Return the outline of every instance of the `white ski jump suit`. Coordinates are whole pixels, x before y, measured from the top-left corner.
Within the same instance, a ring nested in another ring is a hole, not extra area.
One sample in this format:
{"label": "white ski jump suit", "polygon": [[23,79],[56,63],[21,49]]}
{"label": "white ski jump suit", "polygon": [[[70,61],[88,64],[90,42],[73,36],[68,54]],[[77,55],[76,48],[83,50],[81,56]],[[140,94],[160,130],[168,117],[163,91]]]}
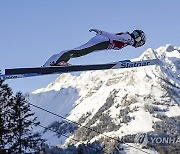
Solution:
{"label": "white ski jump suit", "polygon": [[91,39],[86,43],[85,44],[71,50],[69,50],[61,51],[61,52],[50,57],[43,66],[46,67],[54,65],[58,65],[58,63],[65,62],[67,62],[70,58],[74,58],[83,56],[92,52],[109,49],[119,50],[128,45],[132,45],[131,46],[134,44],[134,40],[131,36],[129,32],[121,33],[113,34],[115,33],[110,33],[103,31],[101,31],[101,34],[97,34],[96,36]]}

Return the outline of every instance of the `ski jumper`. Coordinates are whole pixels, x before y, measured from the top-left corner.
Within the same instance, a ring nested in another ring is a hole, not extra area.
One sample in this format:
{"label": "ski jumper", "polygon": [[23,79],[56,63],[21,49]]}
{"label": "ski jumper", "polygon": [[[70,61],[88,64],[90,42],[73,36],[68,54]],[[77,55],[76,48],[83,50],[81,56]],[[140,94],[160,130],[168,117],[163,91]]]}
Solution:
{"label": "ski jumper", "polygon": [[71,50],[66,50],[52,56],[51,56],[43,66],[45,67],[47,66],[58,65],[58,63],[63,62],[61,61],[67,62],[72,58],[80,57],[86,55],[90,53],[95,52],[102,50],[110,49],[119,50],[129,45],[133,45],[134,44],[134,40],[131,36],[129,32],[113,34],[114,33],[110,33],[103,31],[100,32],[102,33],[97,35],[91,39],[86,43],[83,45],[78,47]]}

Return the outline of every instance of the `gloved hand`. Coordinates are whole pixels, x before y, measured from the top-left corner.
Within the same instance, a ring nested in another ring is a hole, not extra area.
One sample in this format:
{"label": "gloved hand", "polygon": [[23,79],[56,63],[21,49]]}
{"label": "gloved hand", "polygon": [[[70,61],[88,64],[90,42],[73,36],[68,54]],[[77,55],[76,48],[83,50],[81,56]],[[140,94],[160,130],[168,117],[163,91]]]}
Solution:
{"label": "gloved hand", "polygon": [[89,32],[93,32],[91,31],[96,32],[96,35],[101,35],[102,33],[102,31],[97,29],[90,29]]}

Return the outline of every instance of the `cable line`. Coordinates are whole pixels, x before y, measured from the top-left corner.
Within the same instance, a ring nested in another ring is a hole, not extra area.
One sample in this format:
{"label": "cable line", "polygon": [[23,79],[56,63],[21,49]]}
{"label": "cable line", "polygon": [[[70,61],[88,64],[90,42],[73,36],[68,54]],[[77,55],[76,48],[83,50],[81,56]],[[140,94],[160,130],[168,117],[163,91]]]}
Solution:
{"label": "cable line", "polygon": [[[69,136],[62,134],[57,131],[51,129],[40,124],[33,122],[31,123],[33,123],[37,126],[38,126],[50,131],[63,136],[67,138],[69,138]],[[97,148],[92,146],[93,145],[89,145],[90,148],[97,150],[100,150],[98,149]],[[77,142],[80,142],[81,144],[81,141],[73,138],[71,139]],[[107,154],[109,153],[102,151]],[[28,119],[27,121],[29,121]]]}
{"label": "cable line", "polygon": [[102,133],[89,127],[85,126],[84,126],[81,124],[74,121],[68,119],[62,116],[48,110],[38,106],[31,103],[26,102],[32,106],[34,106],[34,107],[44,111],[51,114],[61,118],[65,120],[80,126],[94,132],[99,133],[97,134],[102,135],[110,139],[117,141],[126,145],[133,148],[145,153],[149,154],[149,153],[141,149],[134,146],[130,145],[127,143],[125,143],[125,142],[115,138]]}

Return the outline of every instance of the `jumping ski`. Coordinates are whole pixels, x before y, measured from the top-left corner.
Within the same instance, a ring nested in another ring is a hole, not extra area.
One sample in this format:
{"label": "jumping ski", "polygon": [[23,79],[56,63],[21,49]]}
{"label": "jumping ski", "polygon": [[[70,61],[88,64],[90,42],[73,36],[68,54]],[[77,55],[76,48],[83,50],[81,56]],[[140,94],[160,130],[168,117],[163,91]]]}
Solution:
{"label": "jumping ski", "polygon": [[120,61],[111,63],[103,64],[84,65],[80,65],[62,66],[42,67],[26,68],[19,68],[9,69],[5,69],[5,74],[0,74],[0,79],[4,80],[8,79],[12,79],[21,78],[38,76],[52,74],[58,74],[71,72],[84,71],[100,70],[113,69],[122,69],[127,68],[140,67],[153,65],[157,65],[160,63],[159,59],[153,59],[149,60],[135,61],[132,62],[129,60]]}

